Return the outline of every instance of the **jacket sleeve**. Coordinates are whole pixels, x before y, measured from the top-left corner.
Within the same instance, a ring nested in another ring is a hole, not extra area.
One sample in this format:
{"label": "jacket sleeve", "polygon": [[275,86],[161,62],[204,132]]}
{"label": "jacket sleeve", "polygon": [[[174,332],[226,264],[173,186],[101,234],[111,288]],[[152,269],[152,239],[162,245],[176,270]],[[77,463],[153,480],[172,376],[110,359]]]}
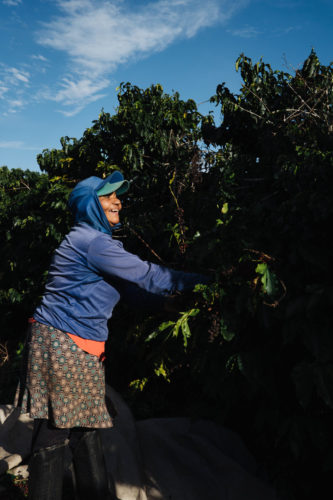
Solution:
{"label": "jacket sleeve", "polygon": [[193,273],[185,273],[142,260],[136,255],[126,251],[123,247],[122,243],[107,236],[102,235],[93,240],[89,246],[87,257],[88,263],[97,272],[110,278],[112,277],[134,283],[141,288],[151,293],[162,295],[173,293],[176,291],[183,291],[192,290],[197,283],[206,283],[210,280],[205,276]]}
{"label": "jacket sleeve", "polygon": [[117,290],[120,295],[122,300],[133,310],[138,310],[148,312],[153,310],[155,311],[163,311],[165,308],[166,295],[163,295],[149,292],[144,289],[139,287],[135,284],[124,280],[115,280],[111,278],[111,283]]}

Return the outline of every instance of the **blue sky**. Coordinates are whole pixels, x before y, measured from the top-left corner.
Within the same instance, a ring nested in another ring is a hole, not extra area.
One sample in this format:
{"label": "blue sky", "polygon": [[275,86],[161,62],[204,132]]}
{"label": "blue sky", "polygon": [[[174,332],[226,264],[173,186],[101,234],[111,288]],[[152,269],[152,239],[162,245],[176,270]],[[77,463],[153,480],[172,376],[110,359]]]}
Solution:
{"label": "blue sky", "polygon": [[240,85],[240,77],[235,71],[235,61],[241,52],[256,61],[261,57],[274,68],[292,72],[301,65],[314,47],[322,64],[329,64],[333,59],[333,0],[77,0],[0,0],[0,166],[38,170],[36,155],[46,148],[60,148],[59,138],[66,135],[79,138],[103,108],[112,114],[117,106],[117,87],[122,80],[145,88],[153,83],[160,83],[166,92],[179,91],[183,99],[193,98],[199,106],[199,112],[206,113],[213,107],[207,101],[215,92],[216,86],[223,81],[236,93]]}

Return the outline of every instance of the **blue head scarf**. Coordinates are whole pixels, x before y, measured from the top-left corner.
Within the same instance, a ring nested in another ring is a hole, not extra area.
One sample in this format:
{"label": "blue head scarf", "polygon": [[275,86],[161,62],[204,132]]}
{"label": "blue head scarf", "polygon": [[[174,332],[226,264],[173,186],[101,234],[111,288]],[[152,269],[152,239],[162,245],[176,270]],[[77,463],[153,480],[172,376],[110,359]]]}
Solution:
{"label": "blue head scarf", "polygon": [[75,223],[84,222],[88,224],[97,230],[107,234],[112,234],[113,230],[118,228],[121,224],[119,223],[112,227],[106,217],[98,198],[98,193],[107,194],[116,191],[117,194],[122,194],[128,190],[129,183],[125,180],[119,171],[115,171],[104,180],[94,176],[88,178],[78,183],[70,194],[69,198],[68,205],[75,218]]}

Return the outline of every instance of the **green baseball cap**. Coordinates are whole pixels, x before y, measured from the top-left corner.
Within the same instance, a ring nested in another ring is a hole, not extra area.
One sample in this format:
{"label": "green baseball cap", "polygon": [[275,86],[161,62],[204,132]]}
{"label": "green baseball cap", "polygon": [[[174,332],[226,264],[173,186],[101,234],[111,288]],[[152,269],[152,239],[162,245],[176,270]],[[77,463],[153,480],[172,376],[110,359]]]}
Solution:
{"label": "green baseball cap", "polygon": [[114,192],[118,195],[120,195],[128,191],[130,185],[129,181],[125,180],[121,172],[115,170],[113,173],[103,180],[103,182],[97,187],[96,191],[98,196],[102,196],[110,194]]}

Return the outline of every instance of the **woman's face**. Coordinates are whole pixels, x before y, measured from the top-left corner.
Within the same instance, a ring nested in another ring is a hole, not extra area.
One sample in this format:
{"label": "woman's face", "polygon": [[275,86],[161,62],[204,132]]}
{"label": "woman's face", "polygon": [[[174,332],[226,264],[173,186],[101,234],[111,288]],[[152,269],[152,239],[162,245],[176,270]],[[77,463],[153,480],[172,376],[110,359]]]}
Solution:
{"label": "woman's face", "polygon": [[122,208],[121,201],[117,198],[116,191],[108,195],[99,196],[99,200],[107,219],[112,227],[120,222],[119,213]]}

